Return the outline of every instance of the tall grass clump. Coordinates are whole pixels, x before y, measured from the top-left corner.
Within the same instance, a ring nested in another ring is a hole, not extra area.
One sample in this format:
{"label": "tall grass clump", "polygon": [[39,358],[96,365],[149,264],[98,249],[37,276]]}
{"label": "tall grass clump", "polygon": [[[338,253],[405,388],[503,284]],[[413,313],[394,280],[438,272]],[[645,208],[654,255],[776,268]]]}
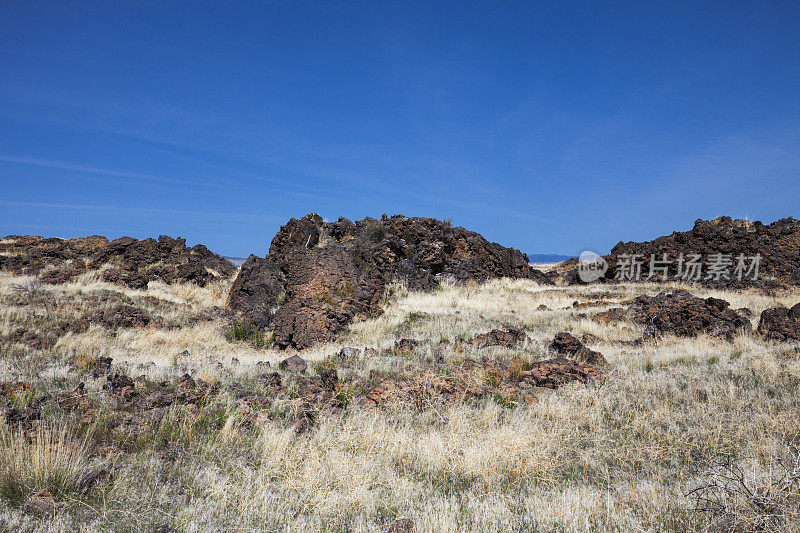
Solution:
{"label": "tall grass clump", "polygon": [[77,490],[80,476],[87,465],[87,450],[85,441],[71,439],[66,429],[39,428],[31,443],[27,442],[24,434],[20,431],[11,428],[3,423],[0,427],[0,498],[13,506],[19,506],[32,494],[47,489],[57,500]]}

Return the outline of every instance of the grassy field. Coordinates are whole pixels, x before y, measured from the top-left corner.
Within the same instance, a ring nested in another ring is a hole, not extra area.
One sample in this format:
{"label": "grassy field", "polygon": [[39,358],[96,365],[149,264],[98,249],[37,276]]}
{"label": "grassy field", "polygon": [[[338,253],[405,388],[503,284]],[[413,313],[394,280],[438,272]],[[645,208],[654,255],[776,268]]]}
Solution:
{"label": "grassy field", "polygon": [[[151,285],[147,291],[127,290],[86,275],[79,282],[61,286],[39,285],[33,279],[0,275],[0,380],[7,412],[38,409],[37,421],[0,420],[0,531],[383,531],[397,518],[412,518],[415,531],[658,531],[800,530],[797,457],[800,449],[800,345],[772,344],[747,333],[734,339],[665,337],[640,345],[624,342],[640,338],[642,330],[630,322],[604,324],[591,317],[641,294],[657,294],[665,285],[641,284],[550,288],[519,280],[500,280],[418,294],[393,286],[384,315],[353,324],[339,342],[302,353],[312,375],[331,366],[352,378],[336,391],[343,408],[316,412],[312,429],[299,435],[294,425],[305,401],[291,388],[271,398],[261,377],[290,354],[268,348],[269,339],[235,333],[223,308],[229,283],[206,287]],[[570,331],[609,361],[598,381],[535,390],[533,404],[488,397],[473,401],[399,402],[368,409],[357,401],[365,384],[396,375],[418,380],[429,373],[447,377],[468,358],[532,361],[548,358],[548,344],[559,331]],[[112,371],[129,374],[140,397],[189,375],[216,390],[195,404],[178,403],[150,413],[127,413],[119,396],[103,388],[108,378],[91,375],[103,356],[113,358]],[[754,326],[762,309],[800,302],[800,291],[768,295],[752,291],[724,292],[692,288],[694,295],[719,297],[752,311]],[[477,348],[459,343],[438,351],[439,341],[466,338],[499,327],[522,328],[528,340],[514,348]],[[118,326],[113,318],[134,308],[147,314],[147,325]],[[431,341],[400,355],[392,348],[400,337]],[[238,398],[269,397],[262,410],[243,411]],[[71,407],[70,395],[82,382],[86,409]],[[373,349],[343,359],[335,356],[344,346]],[[84,479],[91,472],[102,472],[95,481]]]}

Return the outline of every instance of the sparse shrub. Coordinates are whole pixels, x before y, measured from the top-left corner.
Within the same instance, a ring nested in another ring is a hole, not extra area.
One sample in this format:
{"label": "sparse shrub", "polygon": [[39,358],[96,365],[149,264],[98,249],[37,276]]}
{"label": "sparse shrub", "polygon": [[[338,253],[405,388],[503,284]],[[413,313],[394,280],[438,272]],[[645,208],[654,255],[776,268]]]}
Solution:
{"label": "sparse shrub", "polygon": [[493,369],[487,369],[484,373],[484,381],[488,384],[493,387],[498,387],[501,383],[501,378],[497,371]]}
{"label": "sparse shrub", "polygon": [[321,374],[323,370],[331,368],[335,369],[337,366],[335,362],[332,357],[326,357],[325,359],[317,360],[311,362],[311,366],[317,374]]}
{"label": "sparse shrub", "polygon": [[347,281],[336,288],[335,291],[336,294],[341,297],[347,297],[351,295],[354,291],[354,286],[351,281]]}
{"label": "sparse shrub", "polygon": [[703,462],[705,469],[701,476],[706,481],[688,494],[694,501],[694,510],[704,514],[711,522],[710,529],[724,531],[781,531],[789,523],[800,520],[800,453],[795,452],[789,463],[777,459],[765,469],[742,467],[742,461],[730,456],[717,457]]}
{"label": "sparse shrub", "polygon": [[31,405],[36,395],[36,389],[34,385],[30,383],[19,383],[13,386],[12,386],[7,397],[7,400],[10,407],[20,409],[24,409]]}
{"label": "sparse shrub", "polygon": [[336,395],[336,399],[345,407],[349,405],[355,397],[356,387],[355,383],[349,382],[351,383],[341,383],[337,384]]}
{"label": "sparse shrub", "polygon": [[514,408],[517,404],[517,400],[514,398],[509,396],[505,396],[501,394],[497,394],[495,397],[495,402],[502,407],[509,408]]}
{"label": "sparse shrub", "polygon": [[431,316],[427,313],[414,311],[407,314],[402,322],[398,325],[397,330],[398,332],[405,333],[410,332],[414,325],[422,322]]}
{"label": "sparse shrub", "polygon": [[525,376],[525,372],[531,368],[530,362],[522,358],[517,357],[507,364],[506,371],[510,380],[517,381],[522,381]]}
{"label": "sparse shrub", "polygon": [[225,332],[225,338],[230,342],[246,342],[257,348],[265,348],[271,344],[271,336],[269,337],[251,321],[247,320],[234,320]]}
{"label": "sparse shrub", "polygon": [[387,285],[383,296],[382,303],[385,306],[391,302],[398,299],[408,296],[409,292],[407,285],[403,281],[399,281],[394,283]]}
{"label": "sparse shrub", "polygon": [[76,368],[87,370],[90,370],[95,367],[96,363],[96,357],[94,353],[88,352],[80,352],[75,356],[75,360],[74,364]]}
{"label": "sparse shrub", "polygon": [[384,238],[386,233],[386,229],[384,225],[379,222],[371,222],[367,224],[366,232],[369,238],[373,241],[380,241]]}

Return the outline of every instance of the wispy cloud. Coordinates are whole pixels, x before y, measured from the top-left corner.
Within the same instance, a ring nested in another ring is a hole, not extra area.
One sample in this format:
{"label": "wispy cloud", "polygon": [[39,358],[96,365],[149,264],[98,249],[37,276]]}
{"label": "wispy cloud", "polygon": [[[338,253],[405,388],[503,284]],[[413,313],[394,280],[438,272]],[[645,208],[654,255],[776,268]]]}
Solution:
{"label": "wispy cloud", "polygon": [[179,180],[163,177],[117,170],[80,165],[53,160],[47,160],[35,158],[21,157],[4,154],[0,154],[0,161],[63,170],[87,173],[112,177],[133,179],[137,180],[154,182],[187,185],[197,185],[197,182],[191,181]]}
{"label": "wispy cloud", "polygon": [[167,209],[147,207],[129,207],[102,205],[56,203],[15,201],[6,201],[0,200],[0,205],[12,207],[24,207],[40,209],[51,209],[81,211],[91,213],[118,213],[141,214],[151,214],[189,216],[197,216],[223,218],[234,220],[256,220],[260,221],[283,220],[276,216],[261,214],[221,212],[217,211]]}

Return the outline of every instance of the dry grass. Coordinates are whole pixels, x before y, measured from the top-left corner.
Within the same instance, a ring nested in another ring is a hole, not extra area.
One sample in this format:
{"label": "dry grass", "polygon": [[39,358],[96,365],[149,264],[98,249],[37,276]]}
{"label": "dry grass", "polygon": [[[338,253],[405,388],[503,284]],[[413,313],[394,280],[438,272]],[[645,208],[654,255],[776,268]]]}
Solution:
{"label": "dry grass", "polygon": [[[186,531],[228,530],[379,531],[399,516],[413,518],[416,531],[682,531],[725,530],[718,516],[700,511],[690,492],[710,481],[704,465],[722,458],[746,459],[746,469],[759,480],[780,459],[788,459],[800,444],[800,351],[796,345],[769,344],[752,335],[741,335],[732,342],[708,337],[684,338],[667,337],[638,347],[617,343],[640,335],[634,324],[598,324],[590,316],[641,294],[655,294],[666,287],[652,284],[545,288],[528,281],[498,280],[481,285],[447,286],[430,293],[410,293],[402,287],[393,287],[385,315],[353,324],[339,342],[302,354],[320,367],[330,365],[341,346],[391,347],[397,338],[455,339],[503,326],[525,328],[530,340],[518,348],[446,354],[454,364],[467,355],[529,360],[544,356],[547,344],[558,330],[598,337],[593,346],[609,360],[604,382],[537,391],[534,406],[505,407],[493,400],[433,406],[429,408],[399,407],[376,411],[352,407],[340,414],[320,413],[313,432],[298,437],[281,409],[296,409],[290,400],[253,427],[242,426],[229,395],[193,414],[174,409],[159,424],[141,431],[136,445],[115,459],[114,478],[100,493],[81,496],[65,480],[62,484],[65,506],[52,517],[33,516],[9,498],[0,498],[0,525],[11,530],[152,530],[165,523]],[[224,301],[225,287],[150,286],[147,291],[131,291],[86,278],[77,284],[46,288],[59,303],[60,313],[80,312],[68,302],[86,292],[113,291],[138,303],[149,296],[170,306],[147,308],[180,326],[168,329],[156,325],[110,332],[100,327],[62,335],[51,351],[33,351],[5,344],[4,372],[25,376],[21,368],[5,361],[45,359],[37,374],[27,374],[39,391],[70,387],[84,376],[75,354],[103,353],[137,374],[170,377],[186,372],[221,386],[249,384],[259,361],[277,362],[288,354],[226,341],[223,319],[192,322],[192,315]],[[65,433],[48,433],[41,444],[27,445],[20,435],[3,426],[1,456],[5,479],[22,478],[26,493],[41,485],[42,472],[52,469],[67,481],[86,460],[84,449],[67,446]],[[389,351],[338,364],[340,373],[397,372],[430,361],[430,348],[422,347],[409,356],[394,356]],[[720,292],[692,288],[697,295],[720,297],[754,311],[754,323],[763,308],[800,301],[800,292],[769,296],[754,292]],[[31,314],[44,313],[38,303],[19,303],[0,307],[0,333],[6,335]],[[0,299],[14,299],[11,285],[25,280],[0,276]],[[797,530],[800,523],[789,515],[766,528]],[[575,309],[571,303],[589,301],[605,296],[604,306]],[[90,431],[89,439],[106,439],[99,425]],[[155,361],[157,370],[135,370],[139,364]],[[99,394],[99,383],[86,383]],[[68,420],[54,412],[53,421]]]}
{"label": "dry grass", "polygon": [[28,443],[22,433],[2,424],[0,428],[0,497],[11,505],[20,506],[29,495],[46,489],[55,497],[60,499],[76,490],[82,473],[88,462],[85,442],[73,438],[66,428],[55,429],[50,427],[40,428],[32,442]]}

